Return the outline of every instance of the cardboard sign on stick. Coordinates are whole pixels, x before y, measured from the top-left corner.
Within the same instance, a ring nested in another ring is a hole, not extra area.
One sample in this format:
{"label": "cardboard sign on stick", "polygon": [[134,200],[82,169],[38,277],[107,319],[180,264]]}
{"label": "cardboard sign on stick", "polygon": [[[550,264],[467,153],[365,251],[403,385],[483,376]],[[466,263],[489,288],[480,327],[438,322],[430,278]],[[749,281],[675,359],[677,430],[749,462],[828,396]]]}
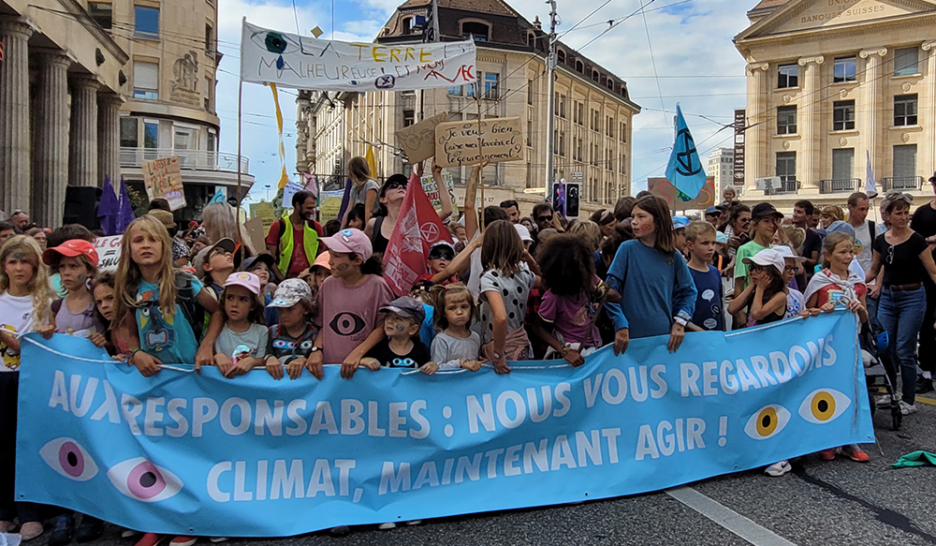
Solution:
{"label": "cardboard sign on stick", "polygon": [[521,160],[524,146],[520,117],[485,119],[481,121],[481,154],[478,149],[479,144],[478,121],[460,121],[440,124],[436,128],[435,162],[442,167],[477,164],[483,158],[491,163]]}
{"label": "cardboard sign on stick", "polygon": [[180,209],[186,206],[182,181],[180,160],[176,155],[143,162],[141,164],[147,196],[150,201],[161,198],[166,199],[172,211]]}
{"label": "cardboard sign on stick", "polygon": [[435,130],[438,125],[448,121],[449,117],[448,113],[442,113],[405,128],[395,133],[410,163],[414,164],[434,156],[435,151]]}

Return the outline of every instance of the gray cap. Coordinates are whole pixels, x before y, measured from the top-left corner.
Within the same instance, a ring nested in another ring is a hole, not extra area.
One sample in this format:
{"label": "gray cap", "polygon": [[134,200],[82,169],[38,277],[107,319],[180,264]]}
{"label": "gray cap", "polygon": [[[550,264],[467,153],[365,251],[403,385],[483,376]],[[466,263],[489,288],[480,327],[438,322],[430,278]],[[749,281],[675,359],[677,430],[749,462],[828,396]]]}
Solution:
{"label": "gray cap", "polygon": [[285,280],[279,284],[274,294],[273,299],[266,307],[269,308],[286,308],[291,307],[304,300],[311,303],[312,297],[311,287],[303,280],[294,278]]}
{"label": "gray cap", "polygon": [[382,312],[392,312],[404,318],[410,318],[414,320],[420,325],[424,322],[426,314],[422,303],[414,298],[405,296],[396,299],[379,309]]}

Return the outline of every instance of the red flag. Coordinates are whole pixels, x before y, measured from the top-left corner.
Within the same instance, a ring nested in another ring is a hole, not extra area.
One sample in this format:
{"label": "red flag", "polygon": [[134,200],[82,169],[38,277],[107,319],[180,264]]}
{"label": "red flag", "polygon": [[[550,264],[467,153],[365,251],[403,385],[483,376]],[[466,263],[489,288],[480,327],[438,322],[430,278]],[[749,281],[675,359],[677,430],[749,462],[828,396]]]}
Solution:
{"label": "red flag", "polygon": [[451,242],[451,237],[423,190],[420,179],[414,174],[410,178],[398,219],[383,258],[385,268],[384,278],[393,292],[398,295],[406,295],[420,276],[427,273],[427,258],[430,246],[439,241]]}

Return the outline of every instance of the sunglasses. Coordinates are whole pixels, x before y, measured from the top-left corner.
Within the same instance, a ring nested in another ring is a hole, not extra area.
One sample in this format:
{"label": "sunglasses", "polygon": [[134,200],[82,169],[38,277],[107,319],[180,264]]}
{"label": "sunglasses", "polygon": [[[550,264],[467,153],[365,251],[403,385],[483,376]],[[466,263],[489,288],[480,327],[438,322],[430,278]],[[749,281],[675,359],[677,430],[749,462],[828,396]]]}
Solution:
{"label": "sunglasses", "polygon": [[552,217],[550,216],[540,216],[542,217],[537,217],[536,220],[538,222],[547,222],[552,220]]}
{"label": "sunglasses", "polygon": [[455,256],[455,252],[448,248],[442,249],[433,249],[429,254],[429,260],[440,259],[445,259],[451,261]]}
{"label": "sunglasses", "polygon": [[386,185],[386,189],[389,190],[394,189],[401,188],[405,189],[407,186],[407,182],[397,181],[392,181]]}
{"label": "sunglasses", "polygon": [[218,255],[222,255],[229,256],[233,254],[221,248],[217,248],[208,253],[208,259],[210,259]]}

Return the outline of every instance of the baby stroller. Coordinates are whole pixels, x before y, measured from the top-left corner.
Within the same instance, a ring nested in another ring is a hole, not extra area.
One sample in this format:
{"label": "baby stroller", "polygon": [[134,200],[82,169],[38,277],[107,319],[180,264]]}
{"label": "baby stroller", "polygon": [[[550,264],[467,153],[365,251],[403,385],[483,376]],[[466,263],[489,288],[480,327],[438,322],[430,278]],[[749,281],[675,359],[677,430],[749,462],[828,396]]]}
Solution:
{"label": "baby stroller", "polygon": [[872,417],[877,409],[890,409],[893,430],[899,430],[902,422],[902,414],[899,406],[900,396],[896,391],[888,370],[892,366],[887,355],[889,340],[886,331],[874,332],[869,324],[865,324],[859,337],[862,357],[865,369],[866,382],[869,395]]}

